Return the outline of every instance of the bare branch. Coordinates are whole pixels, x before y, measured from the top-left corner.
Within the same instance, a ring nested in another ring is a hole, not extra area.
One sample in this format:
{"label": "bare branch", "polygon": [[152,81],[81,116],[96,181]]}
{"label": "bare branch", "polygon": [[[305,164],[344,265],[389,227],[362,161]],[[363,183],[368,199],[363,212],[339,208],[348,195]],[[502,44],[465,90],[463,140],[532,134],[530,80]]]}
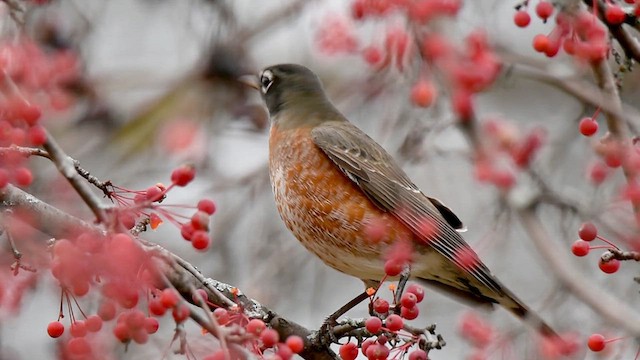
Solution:
{"label": "bare branch", "polygon": [[[253,318],[261,318],[279,333],[280,337],[284,339],[290,335],[300,336],[305,341],[305,348],[300,355],[304,358],[310,360],[319,360],[338,359],[337,355],[327,346],[321,346],[311,341],[311,331],[296,323],[286,319],[254,300],[247,297],[235,287],[201,275],[193,266],[176,255],[156,244],[140,239],[141,244],[149,251],[155,254],[160,271],[188,302],[192,302],[192,295],[193,289],[202,289],[207,292],[209,301],[220,307],[240,306],[246,316]],[[80,232],[94,232],[103,233],[101,229],[62,211],[11,185],[6,185],[0,192],[0,210],[10,208],[28,212],[32,215],[26,218],[30,226],[55,237],[68,237],[70,229]],[[210,331],[214,331],[207,319],[197,312],[191,311],[192,319]]]}
{"label": "bare branch", "polygon": [[51,135],[47,131],[47,140],[43,146],[58,169],[61,174],[65,177],[87,205],[88,205],[100,223],[104,223],[107,221],[105,208],[101,203],[100,199],[94,194],[89,186],[79,174],[77,170],[74,160],[69,157],[57,143]]}

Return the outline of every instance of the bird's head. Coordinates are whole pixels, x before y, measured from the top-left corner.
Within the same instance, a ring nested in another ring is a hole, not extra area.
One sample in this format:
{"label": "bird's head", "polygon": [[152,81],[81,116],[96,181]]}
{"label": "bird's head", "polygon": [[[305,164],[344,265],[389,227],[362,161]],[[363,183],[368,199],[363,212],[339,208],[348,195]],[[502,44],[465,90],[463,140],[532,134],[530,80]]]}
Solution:
{"label": "bird's head", "polygon": [[[321,119],[327,119],[335,118],[335,113],[339,114],[326,96],[319,77],[309,69],[301,65],[293,64],[280,64],[267,67],[259,74],[257,83],[253,82],[252,86],[260,91],[267,107],[272,120],[276,120],[280,123],[286,122],[317,121]],[[291,126],[300,124],[287,124]]]}

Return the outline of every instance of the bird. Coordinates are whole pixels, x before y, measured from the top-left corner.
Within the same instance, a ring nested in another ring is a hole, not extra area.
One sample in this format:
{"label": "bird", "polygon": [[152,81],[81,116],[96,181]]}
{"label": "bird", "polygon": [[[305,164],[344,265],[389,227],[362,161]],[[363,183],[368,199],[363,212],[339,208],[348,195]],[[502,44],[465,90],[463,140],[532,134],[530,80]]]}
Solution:
{"label": "bird", "polygon": [[[296,64],[278,64],[266,68],[251,82],[260,92],[270,117],[269,143],[269,172],[277,210],[286,226],[307,250],[319,257],[325,264],[343,273],[359,278],[368,286],[378,284],[385,275],[385,257],[399,244],[408,244],[411,248],[410,277],[467,303],[492,306],[498,304],[536,328],[543,336],[556,337],[556,332],[495,277],[462,237],[463,224],[453,211],[438,200],[423,193],[384,148],[346,118],[330,101],[318,76],[306,67]],[[373,235],[372,228],[385,229],[382,239]],[[425,231],[425,224],[430,224],[429,231]]]}

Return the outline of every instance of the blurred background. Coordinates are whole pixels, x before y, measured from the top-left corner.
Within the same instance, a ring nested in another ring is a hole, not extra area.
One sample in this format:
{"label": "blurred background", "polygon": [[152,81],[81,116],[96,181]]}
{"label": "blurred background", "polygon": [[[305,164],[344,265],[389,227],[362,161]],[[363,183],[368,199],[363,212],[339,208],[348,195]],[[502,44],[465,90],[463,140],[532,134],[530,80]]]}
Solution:
{"label": "blurred background", "polygon": [[[238,75],[256,74],[265,66],[283,62],[304,64],[319,74],[331,99],[344,114],[392,153],[419,187],[454,210],[470,230],[464,236],[496,276],[559,331],[576,331],[583,337],[593,332],[617,334],[593,312],[561,287],[522,229],[508,201],[524,201],[536,184],[523,176],[505,198],[496,187],[476,181],[470,146],[457,125],[446,95],[439,96],[428,109],[412,106],[410,89],[421,73],[411,60],[405,70],[374,68],[358,52],[333,51],[319,40],[352,34],[358,49],[370,43],[383,44],[386,29],[405,25],[400,17],[356,22],[351,18],[351,2],[336,0],[294,1],[216,0],[62,0],[39,6],[28,3],[24,18],[26,32],[42,46],[73,51],[80,57],[81,75],[65,105],[46,113],[46,125],[65,150],[96,177],[130,189],[144,189],[158,182],[169,183],[170,170],[188,161],[197,167],[195,184],[171,191],[166,204],[194,204],[204,196],[217,202],[210,250],[198,253],[180,237],[179,229],[167,224],[143,235],[187,259],[206,275],[230,284],[288,318],[315,330],[323,319],[362,290],[362,282],[332,270],[306,251],[283,226],[275,209],[267,171],[268,116],[258,93],[235,82]],[[523,30],[512,23],[515,0],[466,0],[458,16],[433,22],[431,30],[458,41],[471,31],[483,28],[492,47],[506,61],[499,80],[476,98],[478,118],[506,122],[516,137],[538,127],[544,128],[547,140],[532,167],[558,196],[579,208],[582,213],[547,204],[537,210],[552,236],[564,245],[555,250],[568,253],[580,223],[588,218],[609,218],[614,229],[622,231],[632,223],[629,209],[613,195],[622,178],[614,178],[611,186],[594,187],[585,176],[594,156],[591,142],[576,131],[579,118],[591,115],[595,109],[548,79],[590,79],[589,69],[562,55],[549,59],[530,48],[534,34],[549,32],[553,25],[535,21]],[[0,359],[53,359],[56,343],[46,335],[45,326],[57,316],[59,289],[46,277],[36,282],[17,315],[4,314],[0,326]],[[430,352],[431,359],[464,359],[473,349],[458,333],[459,316],[471,309],[428,289],[416,326],[435,324],[448,343],[442,350]],[[498,329],[506,341],[489,354],[494,359],[535,358],[536,337],[521,322],[501,309],[479,313]],[[90,218],[90,214],[44,160],[33,159],[36,179],[30,191],[76,215]],[[625,264],[614,277],[600,272],[594,259],[572,258],[574,266],[633,306],[638,306],[633,264]],[[149,346],[114,347],[118,358],[181,358],[170,350],[172,323],[164,318],[164,334],[152,335]],[[632,358],[636,345],[627,340],[608,353],[609,358]],[[15,27],[9,0],[2,4],[4,27],[10,40]],[[207,345],[194,325],[190,340],[195,354],[202,354]],[[623,95],[627,99],[637,99],[637,87],[630,79]],[[367,307],[363,304],[347,314],[352,317],[367,316]],[[45,192],[53,185],[59,192]]]}

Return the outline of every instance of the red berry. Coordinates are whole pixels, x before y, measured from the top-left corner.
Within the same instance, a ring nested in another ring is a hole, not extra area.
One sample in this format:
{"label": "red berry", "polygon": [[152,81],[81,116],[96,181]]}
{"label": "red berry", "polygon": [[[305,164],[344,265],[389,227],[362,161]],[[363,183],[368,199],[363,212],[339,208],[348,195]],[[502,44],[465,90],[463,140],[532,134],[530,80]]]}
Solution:
{"label": "red berry", "polygon": [[366,355],[366,353],[369,347],[376,342],[373,338],[369,338],[363,342],[362,341],[361,348],[362,353]]}
{"label": "red berry", "polygon": [[46,142],[47,136],[45,129],[41,126],[39,125],[35,125],[37,126],[30,127],[27,134],[29,141],[32,145],[37,146],[44,144]]}
{"label": "red berry", "polygon": [[401,261],[397,261],[396,259],[390,259],[385,262],[384,269],[385,273],[390,276],[396,276],[400,274],[402,272],[404,265]]}
{"label": "red berry", "polygon": [[376,65],[381,62],[383,58],[382,52],[379,47],[372,46],[368,46],[363,50],[362,54],[363,58],[368,64],[372,66]]}
{"label": "red berry", "polygon": [[411,293],[415,295],[418,303],[422,302],[424,298],[425,293],[424,292],[424,288],[418,284],[412,283],[407,287],[405,291],[408,293]]}
{"label": "red berry", "polygon": [[89,342],[85,338],[77,337],[69,340],[67,344],[67,348],[70,354],[81,356],[85,356],[91,353],[91,348]]}
{"label": "red berry", "polygon": [[522,10],[515,12],[514,18],[514,22],[516,26],[521,27],[526,27],[529,25],[531,18],[527,11]]}
{"label": "red berry", "polygon": [[301,353],[304,348],[304,343],[303,339],[299,336],[295,335],[291,335],[286,339],[285,343],[292,351],[293,352],[297,354]]}
{"label": "red berry", "polygon": [[533,42],[533,47],[536,51],[541,52],[545,52],[550,46],[550,42],[549,38],[545,35],[541,34],[539,34],[534,37]]}
{"label": "red berry", "polygon": [[292,356],[293,358],[293,351],[285,344],[279,344],[276,353],[277,356],[283,360],[287,360],[291,359]]}
{"label": "red berry", "polygon": [[594,184],[599,185],[605,181],[610,172],[608,166],[600,161],[594,163],[590,166],[588,175],[590,179]]}
{"label": "red berry", "polygon": [[589,222],[584,222],[580,227],[578,231],[579,238],[585,241],[590,241],[594,240],[597,236],[597,228],[593,223]]}
{"label": "red berry", "polygon": [[159,187],[160,186],[154,185],[148,188],[147,188],[145,192],[145,196],[146,200],[153,202],[157,201],[162,200],[163,196],[164,196],[163,191],[164,190]]}
{"label": "red berry", "polygon": [[191,218],[191,223],[194,229],[199,230],[208,230],[209,226],[210,219],[209,214],[203,211],[197,211]]}
{"label": "red berry", "polygon": [[420,80],[412,87],[411,92],[411,100],[414,105],[421,107],[427,107],[431,105],[434,101],[437,93],[436,89],[432,83],[424,80]]}
{"label": "red berry", "polygon": [[61,336],[64,332],[64,325],[59,321],[54,321],[50,323],[49,323],[47,327],[47,332],[49,336],[53,338],[57,338]]}
{"label": "red berry", "polygon": [[186,240],[190,241],[195,230],[191,222],[190,222],[183,224],[180,228],[181,232],[181,236]]}
{"label": "red berry", "polygon": [[535,9],[536,13],[541,19],[545,20],[549,18],[552,14],[554,10],[554,9],[553,5],[549,2],[545,1],[540,1],[537,5]]}
{"label": "red berry", "polygon": [[22,167],[15,170],[14,175],[15,180],[18,185],[24,187],[28,186],[32,183],[33,179],[33,176],[31,172],[28,168],[27,168]]}
{"label": "red berry", "polygon": [[203,199],[198,202],[197,206],[198,210],[202,211],[210,215],[214,214],[216,210],[216,206],[214,202],[212,200],[208,199]]}
{"label": "red berry", "polygon": [[608,23],[613,25],[617,25],[621,24],[625,21],[626,15],[625,11],[620,7],[616,5],[607,5],[605,11],[605,18]]}
{"label": "red berry", "polygon": [[184,321],[189,317],[190,313],[190,311],[189,307],[185,304],[177,306],[172,310],[172,315],[176,323],[180,323]]}
{"label": "red berry", "polygon": [[211,241],[207,232],[200,230],[196,230],[192,236],[191,241],[193,247],[198,250],[206,250],[209,246]]}
{"label": "red berry", "polygon": [[390,308],[388,301],[385,300],[381,298],[377,298],[373,303],[373,307],[374,311],[380,314],[386,314],[389,310],[389,306]]}
{"label": "red berry", "polygon": [[366,330],[372,334],[376,334],[381,330],[382,326],[382,321],[379,317],[372,316],[365,321],[365,326]]}
{"label": "red berry", "polygon": [[579,124],[579,130],[582,135],[589,137],[593,135],[597,132],[598,128],[598,123],[593,118],[589,117],[582,118]]}
{"label": "red berry", "polygon": [[279,341],[279,335],[277,331],[273,329],[268,328],[263,330],[260,334],[260,338],[265,348],[270,348],[276,345]]}
{"label": "red berry", "polygon": [[87,329],[85,324],[83,320],[80,320],[73,322],[70,327],[70,332],[73,337],[84,337],[87,333]]}
{"label": "red berry", "polygon": [[572,253],[577,256],[580,257],[586,256],[589,252],[590,251],[590,247],[589,243],[583,240],[577,240],[572,244],[571,249]]}
{"label": "red berry", "polygon": [[419,308],[415,305],[411,307],[404,307],[404,305],[401,309],[401,317],[408,320],[412,320],[416,319],[419,315]]}
{"label": "red berry", "polygon": [[120,341],[122,342],[126,342],[130,340],[130,337],[129,330],[126,324],[122,323],[118,323],[113,329],[113,333],[116,338]]}
{"label": "red berry", "polygon": [[165,308],[172,308],[176,306],[178,304],[179,300],[179,296],[175,290],[171,289],[164,289],[160,297],[160,300],[162,304]]}
{"label": "red berry", "polygon": [[393,332],[398,331],[402,329],[404,325],[404,323],[403,319],[399,316],[395,314],[393,314],[388,317],[387,318],[385,322],[387,329],[388,329]]}
{"label": "red berry", "polygon": [[143,344],[147,343],[149,337],[147,332],[143,329],[137,329],[137,330],[133,332],[131,337],[134,342],[138,344]]}
{"label": "red berry", "polygon": [[137,330],[138,329],[143,328],[145,316],[143,312],[139,310],[133,310],[130,312],[126,313],[126,317],[125,322],[128,327],[133,330]]}
{"label": "red berry", "polygon": [[265,324],[262,320],[258,319],[251,319],[248,323],[246,327],[247,332],[252,334],[258,336],[266,329],[266,325]]}
{"label": "red berry", "polygon": [[599,262],[599,267],[604,273],[611,274],[617,272],[619,269],[621,264],[619,260],[615,259],[612,259],[604,263],[601,259]]}
{"label": "red berry", "polygon": [[411,307],[415,306],[417,302],[417,298],[415,294],[407,292],[405,292],[402,296],[400,302],[403,307],[411,308]]}
{"label": "red berry", "polygon": [[97,315],[90,315],[85,321],[85,323],[86,327],[89,332],[97,332],[101,330],[103,324],[103,320]]}
{"label": "red berry", "polygon": [[225,325],[229,322],[230,318],[229,312],[226,309],[222,308],[217,308],[213,311],[213,315],[217,318],[216,319],[219,325]]}
{"label": "red berry", "polygon": [[183,165],[173,171],[171,175],[171,180],[175,185],[180,186],[185,186],[193,180],[195,176],[195,167],[192,165]]}
{"label": "red berry", "polygon": [[145,331],[149,334],[153,334],[156,333],[159,328],[159,323],[157,319],[150,317],[148,317],[144,319],[144,327]]}
{"label": "red berry", "polygon": [[356,360],[354,359],[358,357],[358,346],[352,342],[348,342],[348,343],[341,345],[340,344],[340,348],[338,352],[340,353],[340,358],[342,358],[342,360]]}
{"label": "red berry", "polygon": [[603,351],[606,345],[605,337],[603,335],[595,333],[590,336],[589,336],[587,344],[590,350],[596,352],[598,352]]}
{"label": "red berry", "polygon": [[155,298],[157,299],[153,299],[149,300],[149,310],[151,314],[158,316],[163,316],[166,312],[167,309],[163,304],[159,298]]}
{"label": "red berry", "polygon": [[385,360],[388,358],[390,350],[385,346],[378,343],[375,343],[368,347],[367,352],[366,350],[366,355],[369,360]]}
{"label": "red berry", "polygon": [[101,319],[105,321],[109,321],[115,318],[116,314],[116,307],[113,301],[104,301],[100,306],[98,311],[98,315]]}
{"label": "red berry", "polygon": [[418,349],[419,350],[415,350],[410,353],[409,356],[408,360],[428,360],[426,352]]}

